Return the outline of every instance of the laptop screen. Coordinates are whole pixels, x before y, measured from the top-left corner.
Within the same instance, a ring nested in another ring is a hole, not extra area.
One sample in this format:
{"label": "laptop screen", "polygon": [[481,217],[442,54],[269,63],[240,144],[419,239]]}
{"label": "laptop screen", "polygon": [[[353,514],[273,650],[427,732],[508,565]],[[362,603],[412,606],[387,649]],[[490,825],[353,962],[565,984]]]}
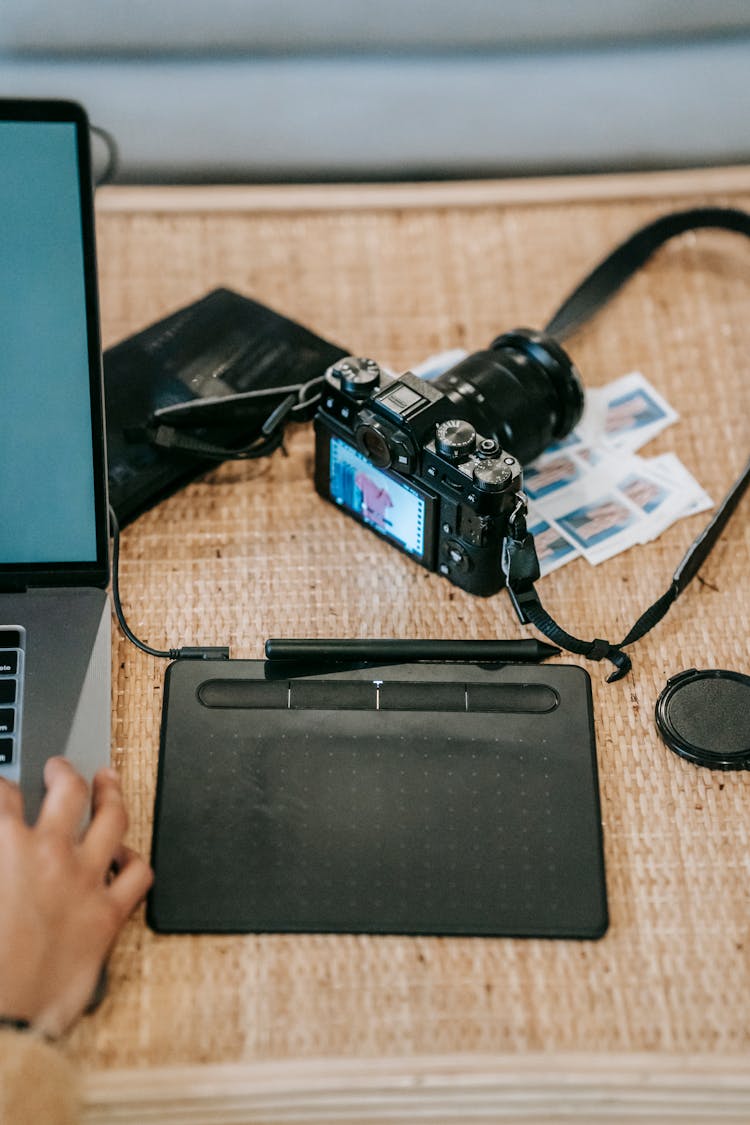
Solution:
{"label": "laptop screen", "polygon": [[95,581],[91,573],[106,566],[106,496],[103,455],[100,352],[97,311],[87,122],[80,108],[64,103],[0,102],[0,584],[9,571],[25,571],[31,583],[58,576],[62,583]]}

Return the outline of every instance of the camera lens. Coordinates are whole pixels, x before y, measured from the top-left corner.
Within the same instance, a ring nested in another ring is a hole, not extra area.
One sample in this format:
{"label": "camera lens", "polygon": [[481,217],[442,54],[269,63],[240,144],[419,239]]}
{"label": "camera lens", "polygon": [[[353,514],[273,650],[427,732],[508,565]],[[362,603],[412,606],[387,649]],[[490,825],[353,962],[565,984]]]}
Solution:
{"label": "camera lens", "polygon": [[457,406],[457,414],[471,422],[480,434],[497,440],[502,447],[515,455],[522,464],[527,464],[552,443],[565,437],[580,419],[583,407],[583,392],[579,376],[570,358],[552,337],[523,328],[496,338],[489,350],[470,355],[432,383]]}

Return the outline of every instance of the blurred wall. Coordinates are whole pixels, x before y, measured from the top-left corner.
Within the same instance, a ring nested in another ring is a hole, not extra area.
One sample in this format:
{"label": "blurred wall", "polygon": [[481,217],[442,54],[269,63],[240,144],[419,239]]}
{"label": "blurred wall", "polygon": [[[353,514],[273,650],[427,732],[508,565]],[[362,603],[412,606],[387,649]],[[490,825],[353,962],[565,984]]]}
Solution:
{"label": "blurred wall", "polygon": [[737,0],[533,0],[512,4],[504,0],[369,0],[276,0],[0,0],[0,96],[69,96],[85,104],[93,122],[113,132],[120,151],[120,180],[169,181],[430,177],[515,174],[730,163],[750,160],[750,2]]}

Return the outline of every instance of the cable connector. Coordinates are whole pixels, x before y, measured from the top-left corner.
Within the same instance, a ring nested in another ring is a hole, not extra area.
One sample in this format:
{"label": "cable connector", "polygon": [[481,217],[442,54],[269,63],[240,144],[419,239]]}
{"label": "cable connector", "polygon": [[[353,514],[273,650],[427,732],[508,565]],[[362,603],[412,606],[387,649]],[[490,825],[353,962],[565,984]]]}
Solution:
{"label": "cable connector", "polygon": [[229,647],[219,646],[184,646],[184,647],[170,651],[170,655],[175,659],[206,660],[227,660],[231,657]]}

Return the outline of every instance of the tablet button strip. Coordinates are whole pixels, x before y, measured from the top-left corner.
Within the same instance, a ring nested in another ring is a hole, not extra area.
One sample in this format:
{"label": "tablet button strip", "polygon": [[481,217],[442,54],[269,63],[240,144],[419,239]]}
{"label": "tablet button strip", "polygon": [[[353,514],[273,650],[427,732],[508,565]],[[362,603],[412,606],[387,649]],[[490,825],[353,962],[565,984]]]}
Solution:
{"label": "tablet button strip", "polygon": [[204,707],[239,710],[267,710],[362,711],[486,712],[542,714],[555,710],[560,702],[557,690],[543,683],[488,683],[391,681],[386,679],[360,680],[333,679],[251,680],[216,677],[206,680],[197,687],[197,698]]}

